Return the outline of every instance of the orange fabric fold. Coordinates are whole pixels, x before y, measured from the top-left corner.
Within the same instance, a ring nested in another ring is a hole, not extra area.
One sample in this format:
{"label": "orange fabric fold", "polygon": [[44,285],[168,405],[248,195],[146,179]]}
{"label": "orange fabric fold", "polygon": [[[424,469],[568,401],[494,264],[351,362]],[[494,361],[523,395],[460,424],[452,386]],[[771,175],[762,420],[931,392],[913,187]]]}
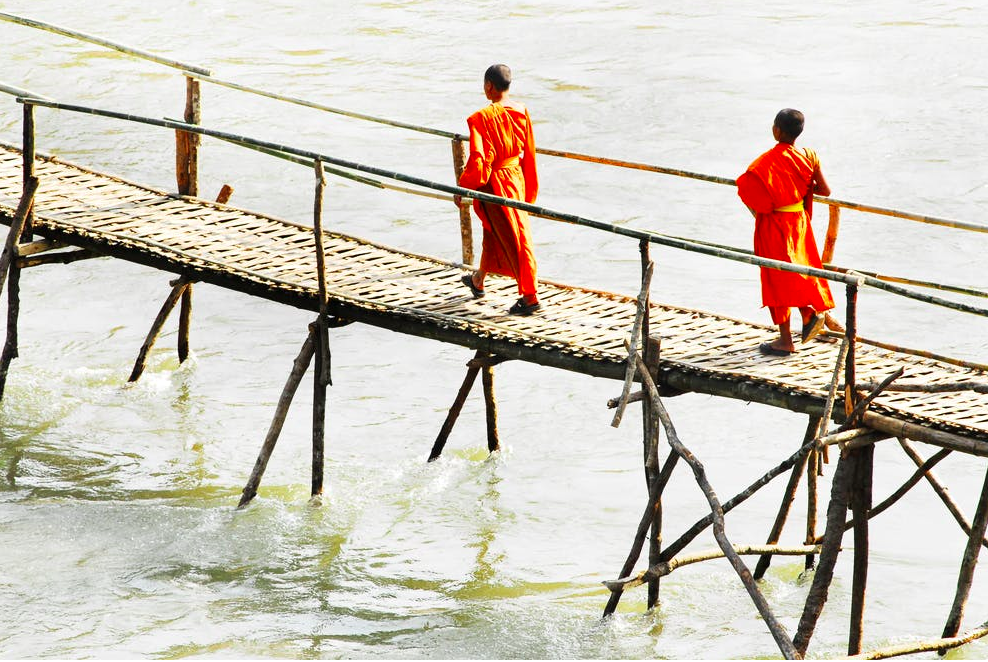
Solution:
{"label": "orange fabric fold", "polygon": [[[738,194],[746,205],[755,211],[754,252],[759,256],[800,265],[823,268],[810,223],[812,214],[812,179],[819,162],[815,153],[808,149],[800,149],[790,144],[778,143],[775,147],[758,157],[737,180]],[[833,298],[827,281],[815,277],[763,267],[761,271],[762,303],[770,308],[809,307],[820,313],[834,307]],[[796,204],[802,200],[804,209],[797,211],[777,211],[781,208]]]}
{"label": "orange fabric fold", "polygon": [[[538,191],[538,178],[535,160],[535,146],[531,118],[526,110],[494,103],[471,115],[467,120],[470,136],[470,152],[466,166],[458,181],[460,186],[530,203],[535,201]],[[515,278],[520,295],[535,295],[537,290],[537,268],[532,245],[527,212],[474,200],[473,208],[483,225],[483,241],[480,268],[484,271]]]}

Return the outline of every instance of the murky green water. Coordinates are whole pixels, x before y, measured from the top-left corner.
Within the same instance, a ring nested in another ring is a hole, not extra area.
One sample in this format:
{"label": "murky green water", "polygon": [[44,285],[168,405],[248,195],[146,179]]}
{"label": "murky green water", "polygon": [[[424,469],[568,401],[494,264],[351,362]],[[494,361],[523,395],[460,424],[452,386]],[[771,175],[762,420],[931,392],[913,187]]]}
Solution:
{"label": "murky green water", "polygon": [[[727,564],[692,566],[663,581],[663,607],[646,615],[640,590],[626,596],[617,618],[600,623],[606,589],[624,559],[645,498],[635,414],[614,431],[606,405],[617,384],[532,366],[507,364],[496,371],[504,453],[487,459],[482,402],[471,397],[440,462],[424,463],[471,353],[358,325],[333,332],[334,380],[328,414],[327,493],[320,504],[307,503],[310,393],[301,389],[255,503],[243,513],[233,511],[308,323],[308,314],[204,286],[196,288],[192,360],[180,368],[174,356],[174,321],[153,352],[149,371],[135,387],[124,380],[168,287],[166,274],[104,260],[31,270],[22,279],[21,347],[0,413],[0,657],[722,658],[775,656],[776,648]],[[50,21],[212,68],[217,76],[353,110],[451,130],[483,102],[479,76],[493,60],[515,69],[515,94],[531,106],[539,144],[733,177],[769,143],[771,118],[781,106],[800,107],[809,116],[804,142],[818,149],[836,197],[981,223],[988,204],[987,86],[980,63],[988,10],[971,2],[840,2],[814,7],[781,2],[646,3],[642,2],[398,2],[305,4],[262,0],[152,4],[112,0],[96,6],[32,0],[4,2],[1,10]],[[951,600],[964,540],[930,491],[921,486],[873,525],[866,646],[939,634]],[[729,188],[547,159],[542,160],[542,205],[599,219],[741,246],[750,243],[751,221]],[[157,117],[181,115],[185,85],[179,73],[20,26],[1,23],[0,80],[63,100]],[[204,86],[204,124],[435,179],[451,178],[448,142]],[[785,411],[685,395],[667,403],[682,437],[705,463],[718,494],[727,498],[796,448],[806,421]],[[984,238],[846,212],[836,258],[840,264],[972,286],[984,286]],[[331,179],[325,215],[330,227],[410,250],[457,259],[460,241],[452,206]],[[39,109],[39,149],[145,182],[172,189],[173,141],[169,132]],[[199,179],[204,197],[229,182],[237,204],[307,223],[311,213],[311,172],[207,140]],[[535,228],[540,271],[547,278],[633,293],[639,273],[636,243],[539,220]],[[985,361],[988,324],[866,291],[860,301],[862,334]],[[660,248],[654,297],[762,321],[754,270]],[[834,657],[844,652],[851,574],[844,558],[810,653]],[[794,631],[808,586],[799,563],[779,560],[763,585],[783,624]],[[760,542],[767,533],[782,486],[778,483],[730,516],[728,532],[736,542]],[[669,540],[706,512],[702,496],[684,470],[667,490],[665,522]],[[952,457],[937,470],[970,515],[985,463]],[[876,498],[882,498],[910,473],[910,462],[889,443],[877,448]],[[20,105],[0,102],[0,139],[19,141]],[[988,611],[988,588],[979,575],[964,626],[980,624]],[[988,644],[975,644],[953,655],[984,657]],[[798,519],[783,541],[801,539]]]}

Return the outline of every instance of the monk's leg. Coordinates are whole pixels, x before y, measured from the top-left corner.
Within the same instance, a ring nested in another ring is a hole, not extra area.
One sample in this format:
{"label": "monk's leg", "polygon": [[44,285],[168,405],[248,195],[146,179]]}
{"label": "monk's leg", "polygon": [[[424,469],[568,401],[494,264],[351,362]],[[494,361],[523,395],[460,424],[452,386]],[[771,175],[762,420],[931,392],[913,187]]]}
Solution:
{"label": "monk's leg", "polygon": [[518,222],[518,279],[519,291],[527,305],[533,305],[538,303],[537,288],[537,267],[532,246],[532,242],[526,213]]}
{"label": "monk's leg", "polygon": [[780,336],[777,340],[770,343],[773,349],[791,352],[795,350],[791,335],[790,324],[791,313],[789,307],[775,306],[768,306],[773,320],[779,328]]}

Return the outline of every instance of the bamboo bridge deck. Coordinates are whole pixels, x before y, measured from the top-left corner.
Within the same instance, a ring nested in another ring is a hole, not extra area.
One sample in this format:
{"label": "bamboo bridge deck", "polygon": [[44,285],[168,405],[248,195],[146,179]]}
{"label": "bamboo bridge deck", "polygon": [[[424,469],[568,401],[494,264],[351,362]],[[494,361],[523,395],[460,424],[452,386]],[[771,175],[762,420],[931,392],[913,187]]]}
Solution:
{"label": "bamboo bridge deck", "polygon": [[[513,281],[491,278],[486,298],[474,300],[460,281],[464,266],[391,248],[350,236],[326,232],[324,238],[330,313],[340,318],[470,347],[494,354],[601,377],[623,379],[628,354],[624,346],[635,317],[635,298],[548,282],[541,285],[542,312],[529,317],[508,316],[505,311],[516,296]],[[319,310],[314,236],[310,227],[240,209],[156,190],[52,158],[37,158],[35,171],[41,182],[34,204],[34,233],[66,244],[178,274],[200,281],[309,310]],[[797,411],[823,406],[840,346],[839,338],[820,337],[786,358],[761,356],[757,344],[775,337],[774,328],[704,312],[652,303],[650,311],[651,331],[661,337],[661,382],[668,387],[773,404]],[[969,452],[988,455],[988,394],[969,391],[941,393],[890,392],[879,395],[871,410],[906,424],[945,432],[967,440]],[[904,366],[904,381],[916,379],[929,384],[976,380],[988,382],[987,373],[935,359],[858,344],[857,372],[860,381],[879,381]],[[22,189],[21,151],[5,144],[0,147],[0,222],[10,223]]]}

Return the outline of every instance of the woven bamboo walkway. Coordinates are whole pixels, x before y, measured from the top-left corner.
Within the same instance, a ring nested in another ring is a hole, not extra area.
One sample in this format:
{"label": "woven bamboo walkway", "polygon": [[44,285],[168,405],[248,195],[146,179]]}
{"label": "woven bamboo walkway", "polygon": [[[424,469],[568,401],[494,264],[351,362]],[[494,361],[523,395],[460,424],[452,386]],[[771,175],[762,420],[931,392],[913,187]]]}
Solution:
{"label": "woven bamboo walkway", "polygon": [[[502,356],[604,377],[623,379],[626,351],[622,348],[634,321],[635,299],[626,296],[546,282],[541,285],[542,312],[530,317],[509,316],[504,312],[517,296],[512,280],[490,278],[487,297],[474,301],[459,279],[466,272],[461,265],[405,252],[338,233],[324,234],[331,313],[342,318],[474,348]],[[38,158],[35,171],[41,182],[34,206],[36,234],[102,254],[188,276],[193,279],[314,311],[319,309],[312,228],[228,206],[176,196],[55,159]],[[662,338],[662,380],[666,385],[774,404],[788,397],[796,410],[824,401],[841,341],[823,336],[784,359],[760,356],[757,345],[776,336],[773,328],[705,312],[653,304],[650,313],[651,331]],[[966,437],[988,451],[988,395],[967,391],[930,394],[899,392],[880,395],[871,409],[892,418]],[[856,370],[859,381],[880,381],[900,367],[906,368],[901,381],[936,383],[970,380],[988,381],[987,373],[919,356],[859,344]],[[21,153],[16,147],[0,144],[0,221],[9,224],[22,191]],[[703,387],[690,379],[703,376]]]}

